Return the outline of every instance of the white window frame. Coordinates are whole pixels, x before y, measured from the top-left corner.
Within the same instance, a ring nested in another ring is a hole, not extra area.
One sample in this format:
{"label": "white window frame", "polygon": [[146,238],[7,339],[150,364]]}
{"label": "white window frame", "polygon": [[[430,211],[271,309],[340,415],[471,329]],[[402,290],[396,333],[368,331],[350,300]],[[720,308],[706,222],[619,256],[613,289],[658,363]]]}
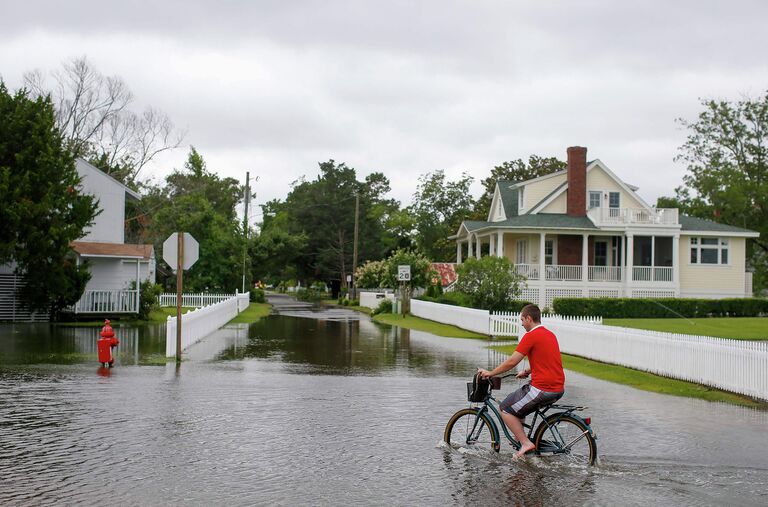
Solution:
{"label": "white window frame", "polygon": [[[556,241],[555,237],[550,239],[545,239],[545,244],[544,253],[545,257],[544,261],[545,265],[556,265],[557,263],[557,254]],[[546,252],[548,243],[552,243],[551,244],[552,251],[550,255],[551,257],[551,263],[547,264],[547,258],[548,256]]]}
{"label": "white window frame", "polygon": [[[608,207],[610,208],[617,209],[621,208],[621,192],[615,191],[610,191],[608,194]],[[617,195],[618,197],[617,206],[611,206],[611,196],[613,195]]]}
{"label": "white window frame", "polygon": [[518,188],[518,206],[519,210],[523,210],[525,207],[525,197],[524,186],[522,186]]}
{"label": "white window frame", "polygon": [[516,242],[516,265],[523,264],[527,264],[528,252],[528,239],[518,239]]}
{"label": "white window frame", "polygon": [[[594,191],[592,190],[588,192],[588,209],[598,208],[602,207],[602,202],[603,192],[601,191]],[[597,195],[597,205],[595,206],[592,205],[592,197],[594,196]]]}
{"label": "white window frame", "polygon": [[[707,267],[716,266],[731,266],[730,238],[724,237],[700,236],[693,236],[689,238],[688,261],[690,265]],[[716,251],[717,259],[717,263],[706,263],[702,262],[702,250]],[[716,245],[703,244],[703,239],[716,240]],[[727,258],[727,262],[722,262],[724,251]],[[691,257],[695,251],[695,260]]]}

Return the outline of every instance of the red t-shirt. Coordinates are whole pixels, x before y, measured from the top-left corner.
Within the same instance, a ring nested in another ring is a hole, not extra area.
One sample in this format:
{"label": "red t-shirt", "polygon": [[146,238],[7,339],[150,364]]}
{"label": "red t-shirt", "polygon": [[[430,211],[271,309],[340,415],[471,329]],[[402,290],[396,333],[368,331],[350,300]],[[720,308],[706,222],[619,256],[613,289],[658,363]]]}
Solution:
{"label": "red t-shirt", "polygon": [[543,391],[550,392],[564,392],[564,383],[565,377],[562,364],[559,346],[556,336],[544,327],[540,326],[523,335],[517,347],[516,351],[528,357],[531,370],[531,385]]}

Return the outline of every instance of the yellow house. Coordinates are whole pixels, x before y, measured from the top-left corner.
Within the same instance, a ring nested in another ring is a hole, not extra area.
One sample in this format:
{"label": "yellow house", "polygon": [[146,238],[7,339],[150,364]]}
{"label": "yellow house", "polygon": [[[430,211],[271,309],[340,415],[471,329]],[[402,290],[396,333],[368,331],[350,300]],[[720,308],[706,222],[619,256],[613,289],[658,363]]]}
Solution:
{"label": "yellow house", "polygon": [[527,277],[527,285],[520,298],[551,308],[554,297],[702,297],[707,298],[748,297],[752,295],[751,274],[745,271],[746,239],[759,237],[758,232],[679,214],[677,208],[661,209],[650,206],[636,193],[637,188],[622,181],[600,160],[587,161],[585,147],[569,147],[567,170],[521,182],[497,181],[487,221],[463,221],[455,237],[457,248],[457,264],[466,256],[496,255],[509,257],[518,273]]}

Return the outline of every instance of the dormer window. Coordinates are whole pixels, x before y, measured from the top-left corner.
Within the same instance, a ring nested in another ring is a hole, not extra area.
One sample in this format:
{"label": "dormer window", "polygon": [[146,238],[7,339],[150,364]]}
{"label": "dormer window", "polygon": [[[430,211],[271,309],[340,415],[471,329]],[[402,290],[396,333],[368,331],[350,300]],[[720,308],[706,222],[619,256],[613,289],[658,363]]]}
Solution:
{"label": "dormer window", "polygon": [[524,188],[522,185],[518,190],[518,204],[519,210],[523,210],[525,206],[524,201]]}

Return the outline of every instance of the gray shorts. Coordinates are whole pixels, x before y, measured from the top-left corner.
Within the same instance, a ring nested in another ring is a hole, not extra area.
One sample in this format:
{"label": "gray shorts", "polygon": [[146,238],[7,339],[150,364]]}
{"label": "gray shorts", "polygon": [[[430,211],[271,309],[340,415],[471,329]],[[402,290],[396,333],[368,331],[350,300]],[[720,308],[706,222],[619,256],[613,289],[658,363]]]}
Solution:
{"label": "gray shorts", "polygon": [[562,397],[565,392],[546,392],[538,389],[530,384],[524,384],[521,388],[507,396],[500,404],[501,410],[522,419],[527,415],[534,411],[541,406],[553,403]]}

